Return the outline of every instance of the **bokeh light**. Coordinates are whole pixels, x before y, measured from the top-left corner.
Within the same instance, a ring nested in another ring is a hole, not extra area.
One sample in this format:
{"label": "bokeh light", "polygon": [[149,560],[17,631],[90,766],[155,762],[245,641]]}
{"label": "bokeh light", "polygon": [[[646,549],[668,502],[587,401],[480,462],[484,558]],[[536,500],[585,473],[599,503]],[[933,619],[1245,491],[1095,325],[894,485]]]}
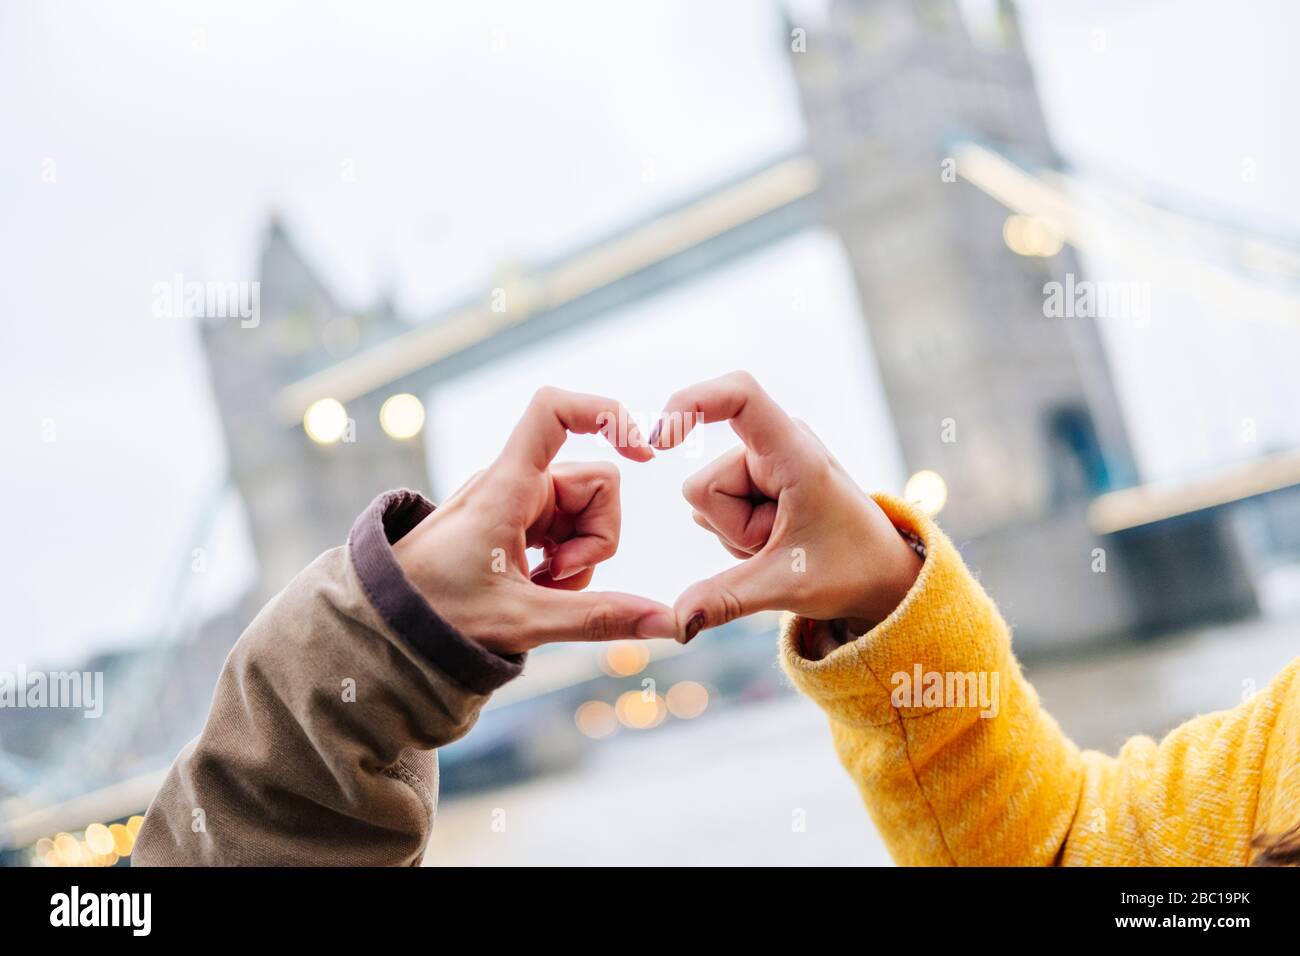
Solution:
{"label": "bokeh light", "polygon": [[932,516],[938,514],[946,503],[948,496],[946,481],[936,472],[928,469],[916,472],[908,480],[904,489],[904,498],[915,505],[926,514]]}
{"label": "bokeh light", "polygon": [[1061,231],[1053,224],[1039,217],[1015,214],[1006,217],[1003,227],[1003,238],[1008,248],[1020,256],[1049,257],[1059,254],[1064,244],[1064,237]]}
{"label": "bokeh light", "polygon": [[666,716],[667,710],[663,697],[658,694],[648,694],[641,690],[632,690],[620,695],[615,706],[617,718],[623,725],[633,729],[641,730],[655,727],[662,723]]}
{"label": "bokeh light", "polygon": [[417,396],[409,393],[401,393],[389,397],[381,406],[379,417],[381,427],[386,434],[395,439],[404,440],[417,436],[423,428],[426,416],[423,404]]}
{"label": "bokeh light", "polygon": [[50,857],[55,848],[54,841],[49,838],[42,838],[35,843],[34,851],[35,859],[39,864],[46,865],[50,865]]}
{"label": "bokeh light", "polygon": [[62,832],[52,838],[40,838],[31,849],[32,862],[37,865],[55,867],[112,867],[122,859],[131,855],[136,837],[144,818],[137,815],[131,817],[126,824],[116,823],[109,825],[94,823],[88,825],[80,839],[74,834]]}
{"label": "bokeh light", "polygon": [[116,823],[108,827],[114,841],[114,850],[121,858],[131,855],[135,839],[124,824]]}
{"label": "bokeh light", "polygon": [[580,705],[575,714],[575,721],[580,732],[587,737],[594,739],[603,739],[612,735],[618,730],[619,722],[614,708],[604,701],[592,700]]}
{"label": "bokeh light", "polygon": [[672,716],[681,719],[692,719],[701,715],[709,704],[709,695],[707,689],[701,684],[694,681],[681,681],[671,687],[666,696],[667,707]]}
{"label": "bokeh light", "polygon": [[303,423],[304,430],[313,441],[322,444],[332,444],[342,438],[347,428],[348,420],[346,410],[340,402],[332,398],[324,398],[312,403],[304,414]]}
{"label": "bokeh light", "polygon": [[115,844],[113,836],[108,827],[100,823],[94,823],[87,827],[85,834],[85,841],[90,850],[97,855],[103,856],[115,852]]}
{"label": "bokeh light", "polygon": [[610,644],[602,656],[601,664],[603,669],[613,676],[623,677],[635,675],[644,669],[650,661],[650,650],[644,641],[620,641]]}

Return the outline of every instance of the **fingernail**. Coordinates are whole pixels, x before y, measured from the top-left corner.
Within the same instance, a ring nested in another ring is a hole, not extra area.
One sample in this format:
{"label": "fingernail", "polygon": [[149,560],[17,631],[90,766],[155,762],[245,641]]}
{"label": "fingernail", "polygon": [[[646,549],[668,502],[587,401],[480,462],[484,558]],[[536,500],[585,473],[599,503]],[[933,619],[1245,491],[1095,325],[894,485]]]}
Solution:
{"label": "fingernail", "polygon": [[553,581],[560,581],[573,576],[583,570],[583,566],[577,566],[569,569],[563,570],[557,572],[552,565],[550,575]]}
{"label": "fingernail", "polygon": [[653,612],[638,620],[635,629],[635,635],[640,638],[669,637],[675,637],[677,633],[677,626],[674,614],[669,611],[663,610]]}
{"label": "fingernail", "polygon": [[699,632],[704,627],[705,621],[705,617],[703,611],[697,611],[691,616],[686,625],[684,638],[682,641],[683,645],[689,643]]}
{"label": "fingernail", "polygon": [[551,561],[548,557],[530,571],[530,579],[533,579],[550,571]]}
{"label": "fingernail", "polygon": [[661,417],[655,424],[650,434],[648,441],[649,445],[653,446],[657,446],[659,438],[661,433],[663,422]]}

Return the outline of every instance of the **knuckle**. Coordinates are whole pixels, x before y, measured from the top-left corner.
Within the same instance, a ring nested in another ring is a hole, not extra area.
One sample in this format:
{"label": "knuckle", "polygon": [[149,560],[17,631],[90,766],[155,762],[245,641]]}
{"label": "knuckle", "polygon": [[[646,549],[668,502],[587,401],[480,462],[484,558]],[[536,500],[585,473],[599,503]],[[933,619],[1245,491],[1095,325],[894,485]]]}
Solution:
{"label": "knuckle", "polygon": [[583,620],[581,634],[583,640],[590,642],[601,642],[610,640],[619,635],[617,617],[609,607],[602,605],[596,605],[586,611]]}
{"label": "knuckle", "polygon": [[717,600],[716,606],[713,610],[717,617],[713,626],[724,624],[737,619],[743,616],[742,604],[730,587],[724,585],[719,588],[716,596]]}
{"label": "knuckle", "polygon": [[682,484],[681,492],[686,501],[697,507],[707,498],[708,480],[706,476],[698,473],[688,477]]}
{"label": "knuckle", "polygon": [[827,454],[812,442],[802,448],[792,470],[791,477],[810,486],[823,486],[832,479],[835,473],[835,467]]}
{"label": "knuckle", "polygon": [[540,386],[534,393],[530,404],[535,407],[547,407],[555,404],[562,391],[554,386]]}
{"label": "knuckle", "polygon": [[835,468],[830,458],[824,454],[814,454],[808,470],[812,477],[823,483],[831,481],[835,473]]}
{"label": "knuckle", "polygon": [[745,370],[737,370],[728,374],[726,377],[729,383],[734,387],[745,392],[751,392],[758,389],[759,385],[753,374]]}
{"label": "knuckle", "polygon": [[682,389],[671,394],[664,404],[664,410],[670,413],[680,411],[687,403],[690,397],[690,391],[686,389]]}

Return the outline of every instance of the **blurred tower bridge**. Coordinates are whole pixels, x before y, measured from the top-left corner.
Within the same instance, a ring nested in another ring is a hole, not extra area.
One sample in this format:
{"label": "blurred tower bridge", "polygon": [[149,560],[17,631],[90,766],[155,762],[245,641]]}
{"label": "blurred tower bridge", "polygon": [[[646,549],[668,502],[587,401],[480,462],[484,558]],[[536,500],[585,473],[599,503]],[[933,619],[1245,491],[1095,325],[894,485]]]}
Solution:
{"label": "blurred tower bridge", "polygon": [[[1010,5],[993,4],[991,20],[972,24],[956,4],[864,0],[833,4],[828,24],[791,57],[808,124],[808,149],[776,158],[568,254],[505,277],[494,287],[419,325],[406,325],[387,305],[361,314],[339,307],[277,221],[270,230],[262,258],[263,319],[255,335],[226,323],[207,326],[204,337],[236,481],[248,511],[267,597],[319,552],[343,539],[355,514],[381,489],[398,484],[429,487],[423,435],[394,441],[374,426],[383,401],[394,393],[415,393],[699,277],[806,229],[829,228],[840,238],[853,273],[906,468],[937,471],[949,489],[941,520],[1016,626],[1018,645],[1032,652],[1253,613],[1258,605],[1229,514],[1210,498],[1173,516],[1129,504],[1123,521],[1097,522],[1098,502],[1137,483],[1132,454],[1095,320],[1043,318],[1043,284],[1082,271],[1068,241],[1082,242]],[[320,444],[303,431],[304,415],[321,402],[342,404],[356,428],[355,440]],[[1059,237],[1054,248],[1017,256],[1003,238],[1008,209]],[[1093,573],[1098,549],[1104,549],[1106,573]],[[944,441],[945,424],[956,426],[958,441]]]}
{"label": "blurred tower bridge", "polygon": [[[266,233],[260,264],[262,319],[256,330],[225,322],[205,324],[202,338],[230,458],[230,481],[242,498],[259,565],[258,584],[240,608],[216,621],[176,627],[193,642],[170,649],[160,667],[194,672],[174,690],[205,708],[212,675],[243,621],[316,555],[344,540],[355,515],[381,490],[398,485],[429,488],[425,432],[395,440],[376,427],[381,406],[393,393],[424,393],[437,383],[615,314],[630,303],[659,295],[809,229],[829,229],[840,239],[853,274],[905,466],[941,474],[949,492],[940,519],[1016,627],[1017,648],[1036,653],[1256,612],[1255,586],[1240,549],[1230,503],[1263,496],[1299,519],[1300,455],[1282,453],[1175,486],[1140,485],[1095,321],[1043,317],[1043,284],[1082,273],[1074,253],[1092,236],[1052,147],[1010,5],[992,4],[993,18],[972,25],[953,2],[860,1],[834,3],[828,24],[791,57],[808,126],[807,149],[775,157],[641,221],[519,273],[417,325],[407,321],[386,301],[361,311],[340,304],[276,218]],[[1160,238],[1133,250],[1169,249],[1169,236],[1187,237],[1186,259],[1228,296],[1258,296],[1274,312],[1296,315],[1297,250],[1247,236],[1123,196],[1114,201],[1110,223]],[[14,821],[10,843],[143,809],[159,779],[153,771]],[[69,759],[59,768],[20,760],[0,766],[4,779],[44,783],[44,803],[68,798],[86,766]],[[355,441],[314,442],[303,427],[304,415],[321,401],[340,402],[355,425]],[[1038,223],[1058,242],[1031,255],[1008,249],[1007,213]],[[113,740],[139,744],[155,715],[142,711],[122,719]],[[98,748],[100,782],[111,783],[124,747]],[[171,754],[192,729],[176,725],[153,749]],[[1106,574],[1091,571],[1098,547],[1108,556]],[[956,422],[958,442],[942,441],[947,418]],[[575,671],[543,686],[587,679]]]}

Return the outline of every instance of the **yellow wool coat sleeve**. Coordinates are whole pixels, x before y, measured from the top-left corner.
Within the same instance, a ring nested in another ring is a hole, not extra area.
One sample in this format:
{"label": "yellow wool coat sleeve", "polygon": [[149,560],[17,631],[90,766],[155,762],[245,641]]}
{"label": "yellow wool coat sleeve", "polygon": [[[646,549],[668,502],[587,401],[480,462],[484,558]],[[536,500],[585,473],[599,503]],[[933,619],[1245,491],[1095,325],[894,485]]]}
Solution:
{"label": "yellow wool coat sleeve", "polygon": [[1136,736],[1114,757],[1078,749],[1043,708],[1012,653],[1010,633],[997,608],[968,571],[954,546],[932,521],[903,501],[881,494],[876,500],[899,528],[914,531],[926,546],[927,556],[912,590],[886,621],[817,662],[801,656],[801,632],[829,624],[792,617],[783,627],[780,644],[782,664],[797,688],[826,710],[838,756],[860,789],[870,815],[896,861],[905,865],[1239,865],[1251,862],[1253,837],[1285,833],[1300,821],[1300,661],[1293,662],[1266,689],[1232,710],[1194,718],[1159,742]]}

